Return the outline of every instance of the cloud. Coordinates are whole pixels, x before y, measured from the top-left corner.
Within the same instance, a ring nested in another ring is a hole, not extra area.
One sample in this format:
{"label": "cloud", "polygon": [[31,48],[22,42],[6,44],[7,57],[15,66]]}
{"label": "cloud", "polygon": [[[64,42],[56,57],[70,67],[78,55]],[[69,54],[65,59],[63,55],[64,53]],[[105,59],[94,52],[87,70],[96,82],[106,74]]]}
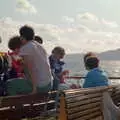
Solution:
{"label": "cloud", "polygon": [[17,0],[17,6],[16,6],[18,11],[26,13],[31,13],[36,14],[37,12],[36,8],[27,0]]}
{"label": "cloud", "polygon": [[[27,24],[31,26],[35,29],[35,33],[43,38],[44,42],[44,46],[49,54],[55,46],[61,45],[60,46],[64,47],[67,53],[76,53],[90,51],[100,52],[112,49],[115,49],[120,47],[120,32],[119,34],[120,28],[118,24],[117,28],[115,27],[110,27],[110,25],[106,25],[106,23],[97,22],[92,22],[89,25],[88,23],[84,21],[76,23],[76,21],[72,22],[73,26],[69,25],[71,24],[66,24],[62,23],[58,25],[50,24],[37,24],[33,22],[29,21],[23,22],[15,21],[8,17],[9,18],[6,18],[0,19],[0,26],[1,30],[0,31],[0,35],[2,39],[2,43],[0,45],[0,50],[7,50],[7,43],[10,37],[14,35],[19,35],[19,29],[22,25]],[[109,22],[110,24],[115,23],[113,22]],[[94,23],[94,27],[93,24],[93,23]]]}
{"label": "cloud", "polygon": [[72,23],[74,22],[74,18],[66,16],[63,16],[62,19],[63,22]]}
{"label": "cloud", "polygon": [[79,32],[84,33],[88,33],[92,31],[87,27],[83,25],[78,25],[77,28],[78,31],[79,29]]}
{"label": "cloud", "polygon": [[81,14],[79,14],[77,15],[77,19],[80,20],[91,21],[98,22],[99,20],[99,18],[93,14],[88,12],[85,13]]}
{"label": "cloud", "polygon": [[104,20],[106,19],[102,19],[101,22],[105,25],[112,28],[116,28],[120,26],[114,21],[115,22]]}
{"label": "cloud", "polygon": [[94,31],[98,30],[99,31],[103,31],[104,29],[104,31],[108,30],[108,31],[113,28],[114,28],[114,29],[119,27],[119,25],[114,21],[105,20],[104,18],[100,18],[93,14],[88,12],[84,13],[81,13],[77,15],[76,16],[76,21],[74,22],[79,23],[88,27],[89,28],[93,29]]}

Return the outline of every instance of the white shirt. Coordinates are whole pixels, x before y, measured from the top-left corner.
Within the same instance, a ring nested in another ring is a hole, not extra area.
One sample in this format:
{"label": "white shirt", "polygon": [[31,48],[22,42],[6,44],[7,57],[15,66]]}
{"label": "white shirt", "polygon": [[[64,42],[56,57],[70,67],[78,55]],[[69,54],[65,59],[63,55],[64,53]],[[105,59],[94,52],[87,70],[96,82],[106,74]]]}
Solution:
{"label": "white shirt", "polygon": [[33,75],[35,76],[35,80],[37,81],[35,81],[38,85],[38,86],[42,87],[49,84],[51,81],[51,73],[49,64],[46,51],[45,50],[38,42],[31,40],[33,41],[31,41],[26,44],[20,49],[20,53],[19,53],[20,55],[25,57],[26,55],[29,58],[29,60],[28,58],[30,64],[31,64]]}

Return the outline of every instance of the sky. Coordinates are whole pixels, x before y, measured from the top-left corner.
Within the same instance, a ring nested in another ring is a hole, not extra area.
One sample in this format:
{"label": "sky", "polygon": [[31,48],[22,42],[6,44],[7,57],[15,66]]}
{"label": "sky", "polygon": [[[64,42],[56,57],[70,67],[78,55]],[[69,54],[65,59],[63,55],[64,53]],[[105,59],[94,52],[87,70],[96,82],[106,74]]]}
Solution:
{"label": "sky", "polygon": [[3,41],[0,45],[0,50],[7,50],[7,40],[14,35],[18,35],[19,29],[22,25],[27,24],[31,25],[35,30],[36,34],[41,36],[44,40],[44,45],[48,52],[49,53],[50,53],[54,46],[63,46],[65,49],[67,53],[78,53],[90,51],[98,52],[102,52],[107,50],[116,49],[120,47],[120,17],[119,13],[120,9],[119,4],[120,6],[120,1],[118,0],[0,0],[0,35]]}

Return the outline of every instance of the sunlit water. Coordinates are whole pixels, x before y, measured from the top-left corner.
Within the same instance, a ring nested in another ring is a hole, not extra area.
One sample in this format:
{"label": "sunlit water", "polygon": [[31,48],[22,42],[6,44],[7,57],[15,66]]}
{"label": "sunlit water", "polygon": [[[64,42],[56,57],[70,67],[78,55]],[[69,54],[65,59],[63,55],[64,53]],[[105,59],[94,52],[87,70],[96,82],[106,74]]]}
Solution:
{"label": "sunlit water", "polygon": [[[70,74],[68,75],[72,76],[70,75],[75,76],[85,76],[87,72],[84,67],[84,65],[82,61],[77,60],[75,61],[73,60],[69,61],[71,60],[66,60],[66,62],[65,69],[69,69],[70,70]],[[108,76],[111,77],[120,77],[120,61],[101,61],[100,66],[101,68],[105,70],[106,73],[107,71]],[[78,80],[80,81],[76,80],[66,80],[71,83],[77,83],[75,82],[82,84],[84,80]],[[118,79],[116,80],[111,80],[112,84],[117,84],[119,83],[120,85],[120,80]]]}

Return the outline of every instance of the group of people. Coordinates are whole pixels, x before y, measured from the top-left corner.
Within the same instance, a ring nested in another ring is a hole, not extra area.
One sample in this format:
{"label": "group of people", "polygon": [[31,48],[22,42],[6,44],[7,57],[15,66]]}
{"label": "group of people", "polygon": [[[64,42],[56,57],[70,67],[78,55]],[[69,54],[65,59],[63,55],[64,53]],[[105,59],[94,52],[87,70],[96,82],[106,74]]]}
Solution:
{"label": "group of people", "polygon": [[[62,59],[63,59],[65,55],[65,51],[63,47],[57,46],[53,49],[50,56],[48,57],[47,53],[42,44],[43,44],[43,40],[40,36],[36,36],[33,28],[29,26],[25,25],[20,28],[19,32],[20,36],[15,36],[9,39],[8,46],[11,51],[7,53],[8,68],[4,71],[9,77],[4,76],[5,80],[4,85],[5,86],[2,92],[6,94],[4,95],[9,95],[26,94],[40,92],[47,92],[51,90],[59,90],[60,88],[60,84],[65,85],[67,84],[64,78],[70,72],[67,70],[63,70],[63,67],[65,63]],[[99,60],[97,56],[94,53],[90,52],[91,53],[87,53],[84,57],[84,63],[87,70],[89,71],[86,76],[83,86],[84,88],[102,86],[106,86],[110,84],[107,76],[104,71],[100,69],[99,64]],[[67,86],[67,89],[75,89],[81,87],[73,84]],[[0,84],[0,87],[3,87],[3,84]]]}

